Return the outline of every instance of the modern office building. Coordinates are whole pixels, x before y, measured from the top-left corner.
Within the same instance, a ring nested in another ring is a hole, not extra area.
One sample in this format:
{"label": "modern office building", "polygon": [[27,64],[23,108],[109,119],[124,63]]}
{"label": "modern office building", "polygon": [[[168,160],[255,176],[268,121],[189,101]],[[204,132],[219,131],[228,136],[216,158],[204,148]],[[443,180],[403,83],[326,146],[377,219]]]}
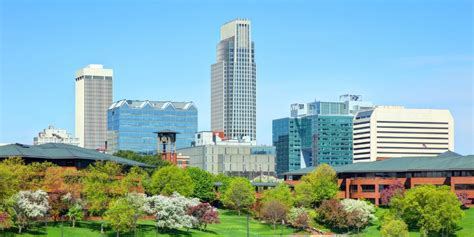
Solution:
{"label": "modern office building", "polygon": [[129,150],[147,154],[156,154],[158,142],[156,132],[170,130],[178,133],[176,137],[176,147],[179,148],[189,147],[194,140],[194,136],[197,131],[198,115],[198,111],[195,105],[191,102],[152,101],[126,100],[121,100],[112,104],[108,110],[107,115],[107,137],[107,151],[111,153],[121,150]]}
{"label": "modern office building", "polygon": [[334,166],[343,165],[352,163],[352,128],[353,114],[360,110],[371,109],[373,106],[371,102],[362,100],[360,95],[343,95],[340,102],[332,102],[316,101],[304,104],[297,103],[291,105],[291,117],[284,118],[273,120],[273,131],[272,138],[273,144],[276,148],[277,164],[276,170],[278,174],[324,163]]}
{"label": "modern office building", "polygon": [[39,133],[37,137],[34,137],[34,145],[39,145],[49,143],[59,143],[68,144],[76,146],[79,146],[79,138],[74,137],[64,129],[59,129],[54,127],[50,125],[50,126]]}
{"label": "modern office building", "polygon": [[247,136],[252,140],[256,140],[256,69],[254,47],[251,35],[251,24],[249,20],[241,19],[236,19],[225,24],[221,27],[220,36],[220,41],[217,46],[217,52],[216,63],[211,66],[211,130],[216,131],[223,131],[225,135],[228,139],[240,139]]}
{"label": "modern office building", "polygon": [[113,90],[112,89],[113,69],[104,69],[103,65],[91,64],[86,67],[81,69],[76,72],[75,87],[75,135],[79,138],[80,146],[89,149],[105,149],[105,145],[107,138],[107,109],[112,103]]}
{"label": "modern office building", "polygon": [[399,106],[381,106],[371,110],[358,112],[354,120],[354,129],[353,133],[354,141],[354,162],[364,162],[373,161],[396,157],[423,156],[435,156],[449,150],[453,152],[454,146],[454,123],[453,118],[448,110],[422,109],[409,109]]}
{"label": "modern office building", "polygon": [[[433,157],[420,156],[416,157],[401,157],[371,162],[363,162],[342,166],[333,167],[337,173],[339,190],[338,198],[342,198],[365,199],[377,205],[380,203],[380,193],[391,184],[400,183],[407,189],[423,184],[442,185],[450,186],[452,191],[458,194],[465,193],[471,202],[472,207],[474,204],[474,155],[463,156],[449,151]],[[293,186],[298,183],[301,177],[313,171],[316,167],[306,167],[308,168],[288,172],[283,175],[287,183]]]}
{"label": "modern office building", "polygon": [[222,140],[218,133],[210,132],[201,132],[196,134],[196,139],[195,144],[202,144],[194,147],[179,149],[177,154],[190,157],[188,166],[194,167],[198,167],[214,174],[221,173],[230,176],[240,176],[252,179],[263,175],[270,176],[275,176],[275,148],[271,146],[265,146],[255,145],[254,141],[249,139],[245,140]]}

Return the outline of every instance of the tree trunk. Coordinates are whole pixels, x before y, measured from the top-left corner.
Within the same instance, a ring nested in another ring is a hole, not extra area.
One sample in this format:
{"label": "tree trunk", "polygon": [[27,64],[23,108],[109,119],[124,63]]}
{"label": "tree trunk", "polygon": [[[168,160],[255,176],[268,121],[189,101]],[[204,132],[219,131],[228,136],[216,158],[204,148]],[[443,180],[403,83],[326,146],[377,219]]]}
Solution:
{"label": "tree trunk", "polygon": [[104,225],[105,224],[101,223],[101,232],[103,235],[104,231]]}
{"label": "tree trunk", "polygon": [[276,222],[273,222],[273,230],[276,230]]}
{"label": "tree trunk", "polygon": [[116,237],[119,237],[120,235],[118,230],[116,233]]}
{"label": "tree trunk", "polygon": [[75,228],[75,219],[73,219],[72,222],[72,227]]}
{"label": "tree trunk", "polygon": [[19,234],[23,233],[22,232],[22,226],[20,225],[18,226],[19,230]]}
{"label": "tree trunk", "polygon": [[241,214],[241,210],[239,208],[238,210],[238,214],[240,217]]}

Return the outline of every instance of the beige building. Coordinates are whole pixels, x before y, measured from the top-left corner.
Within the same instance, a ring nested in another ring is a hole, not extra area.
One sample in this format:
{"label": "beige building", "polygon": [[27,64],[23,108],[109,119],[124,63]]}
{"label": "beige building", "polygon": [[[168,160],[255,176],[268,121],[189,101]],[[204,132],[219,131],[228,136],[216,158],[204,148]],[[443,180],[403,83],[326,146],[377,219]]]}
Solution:
{"label": "beige building", "polygon": [[64,129],[62,129],[56,128],[50,125],[50,126],[39,133],[37,137],[34,137],[34,145],[39,145],[49,143],[59,143],[68,144],[76,146],[80,145],[79,144],[79,138],[74,137]]}
{"label": "beige building", "polygon": [[102,65],[92,64],[81,69],[76,72],[75,95],[75,132],[80,141],[80,146],[89,149],[105,149],[105,145],[107,138],[107,109],[112,103],[112,98],[113,94],[112,87],[113,69],[104,69]]}
{"label": "beige building", "polygon": [[453,118],[449,110],[431,109],[410,109],[399,106],[379,106],[374,109],[358,112],[354,118],[353,129],[353,155],[354,163],[381,160],[395,157],[426,156],[435,156],[449,150],[454,151],[454,123]]}
{"label": "beige building", "polygon": [[247,177],[251,179],[262,175],[275,176],[275,148],[272,146],[254,146],[252,142],[231,140],[225,141],[221,141],[215,136],[208,137],[213,132],[202,132],[195,135],[201,139],[207,137],[213,140],[207,141],[200,141],[195,143],[201,145],[177,150],[178,156],[189,156],[189,166],[194,167],[198,167],[214,174],[222,173],[229,176],[238,176]]}

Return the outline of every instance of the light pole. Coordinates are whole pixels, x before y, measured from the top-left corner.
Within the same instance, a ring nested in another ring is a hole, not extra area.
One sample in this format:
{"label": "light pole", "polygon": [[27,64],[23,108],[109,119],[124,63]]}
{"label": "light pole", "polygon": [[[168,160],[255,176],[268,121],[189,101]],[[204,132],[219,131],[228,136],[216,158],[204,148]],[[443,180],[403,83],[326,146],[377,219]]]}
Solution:
{"label": "light pole", "polygon": [[247,213],[247,237],[251,236],[250,235],[249,230],[249,213]]}

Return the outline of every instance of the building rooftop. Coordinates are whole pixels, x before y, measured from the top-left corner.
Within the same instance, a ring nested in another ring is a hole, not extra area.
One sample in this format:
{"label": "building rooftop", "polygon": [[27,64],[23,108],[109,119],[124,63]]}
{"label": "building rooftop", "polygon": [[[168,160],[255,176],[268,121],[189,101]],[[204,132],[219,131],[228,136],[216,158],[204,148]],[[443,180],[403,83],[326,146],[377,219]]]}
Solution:
{"label": "building rooftop", "polygon": [[[338,174],[347,173],[363,173],[386,172],[405,172],[428,171],[451,171],[474,170],[474,155],[463,156],[454,152],[448,151],[446,152],[434,157],[410,157],[392,158],[384,160],[371,162],[361,162],[343,166],[333,167]],[[304,175],[309,173],[315,169],[315,167],[309,167],[284,173],[283,175]]]}
{"label": "building rooftop", "polygon": [[40,145],[26,145],[17,143],[3,146],[0,146],[0,158],[16,157],[21,157],[24,159],[45,160],[86,160],[94,162],[97,161],[113,161],[125,166],[153,167],[153,166],[111,155],[98,152],[94,150],[87,149],[71,145],[59,143],[51,143]]}
{"label": "building rooftop", "polygon": [[113,103],[108,109],[112,109],[122,107],[126,107],[138,109],[144,108],[147,106],[154,109],[162,110],[170,108],[173,109],[178,110],[182,110],[197,109],[193,102],[180,102],[164,101],[160,101],[138,100],[127,100],[123,99]]}

